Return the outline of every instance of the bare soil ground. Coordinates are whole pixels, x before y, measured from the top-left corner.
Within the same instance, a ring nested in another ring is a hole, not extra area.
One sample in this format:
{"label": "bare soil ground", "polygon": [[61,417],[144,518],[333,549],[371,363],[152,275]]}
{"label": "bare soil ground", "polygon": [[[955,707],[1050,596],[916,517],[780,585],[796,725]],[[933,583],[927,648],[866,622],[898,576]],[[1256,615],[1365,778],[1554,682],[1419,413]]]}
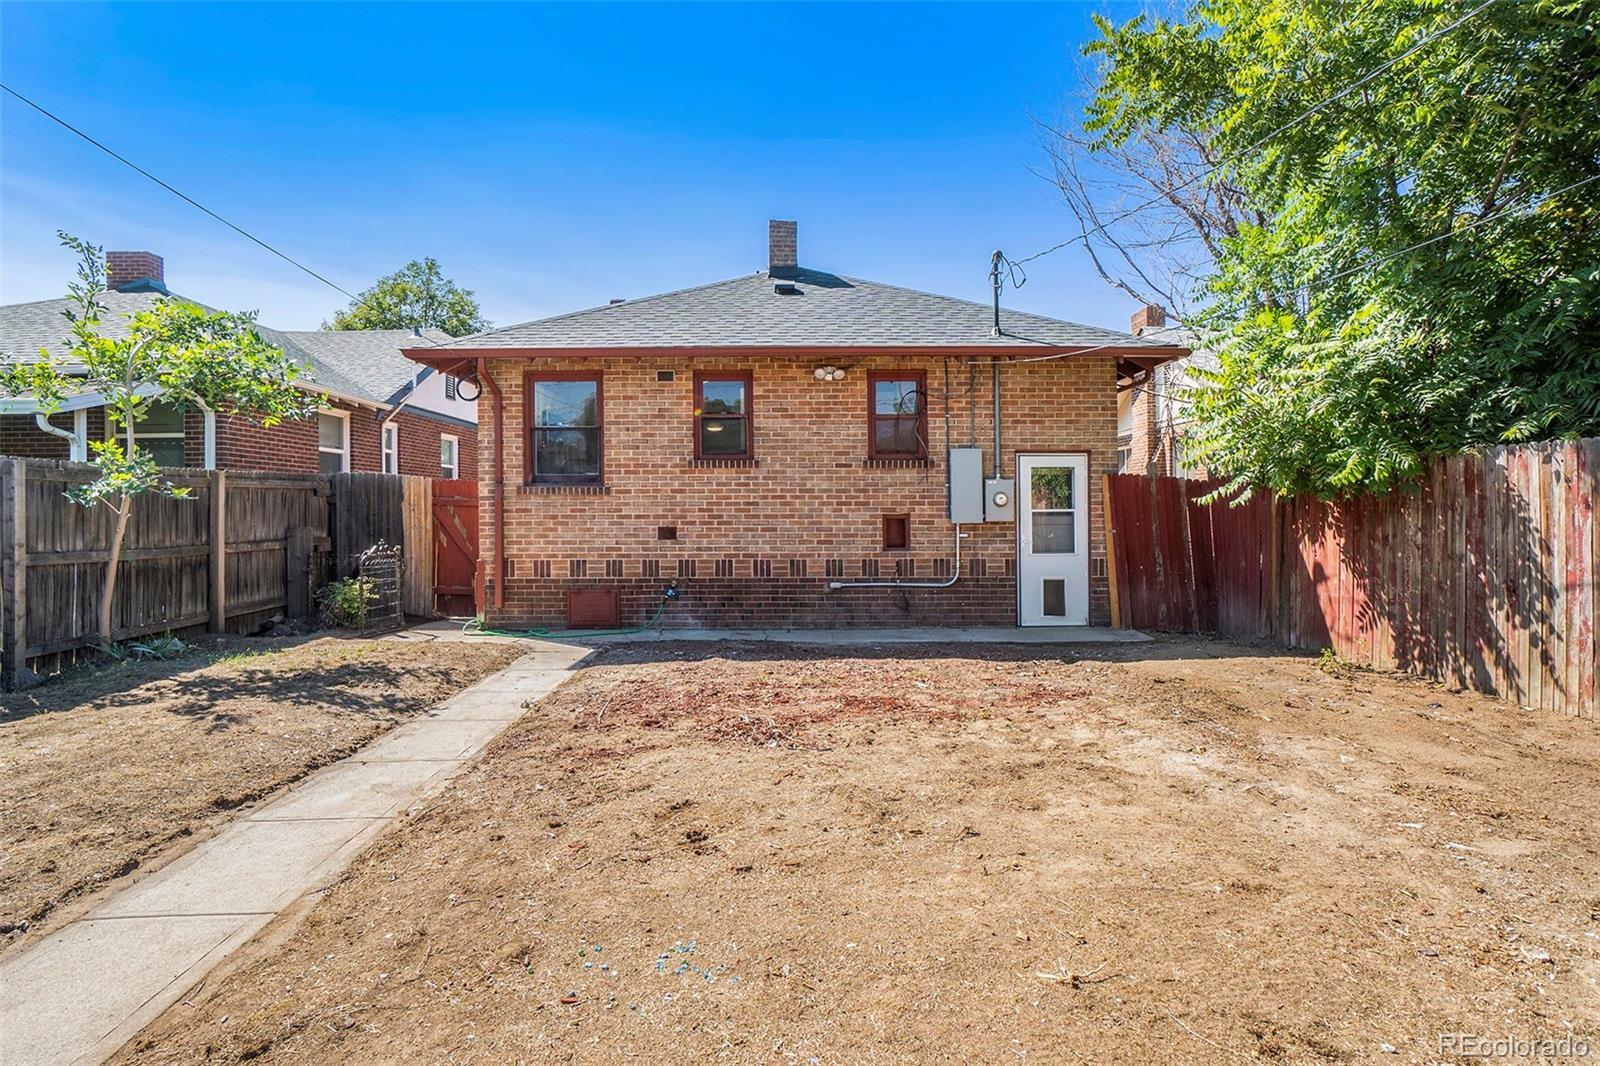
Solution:
{"label": "bare soil ground", "polygon": [[503,645],[355,640],[328,637],[305,642],[233,641],[173,662],[118,665],[106,670],[85,671],[30,691],[7,695],[0,712],[0,913],[9,931],[0,949],[21,939],[24,921],[30,936],[49,923],[60,906],[160,857],[168,857],[201,831],[236,809],[358,749],[405,717],[420,712],[512,661],[521,650]]}
{"label": "bare soil ground", "polygon": [[1539,716],[1402,677],[1320,669],[1316,660],[1215,643],[1175,640],[1142,646],[829,649],[730,644],[614,646],[523,718],[429,806],[376,842],[296,927],[286,926],[124,1048],[121,1062],[997,1062],[1438,1061],[1440,1032],[1520,1038],[1600,1037],[1600,733],[1593,722]]}

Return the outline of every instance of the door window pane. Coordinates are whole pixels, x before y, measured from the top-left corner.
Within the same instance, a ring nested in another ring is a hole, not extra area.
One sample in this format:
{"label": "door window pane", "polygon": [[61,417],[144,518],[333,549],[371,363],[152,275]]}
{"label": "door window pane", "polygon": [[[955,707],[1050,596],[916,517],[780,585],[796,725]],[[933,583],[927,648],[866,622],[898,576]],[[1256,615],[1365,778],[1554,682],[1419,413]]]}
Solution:
{"label": "door window pane", "polygon": [[1069,511],[1059,512],[1034,512],[1031,517],[1032,542],[1031,549],[1034,554],[1057,554],[1070,553],[1075,550],[1075,514]]}
{"label": "door window pane", "polygon": [[1043,579],[1042,586],[1042,603],[1041,614],[1047,617],[1066,617],[1065,592],[1065,580],[1060,578]]}
{"label": "door window pane", "polygon": [[1069,510],[1073,508],[1074,482],[1072,467],[1043,467],[1034,469],[1031,475],[1032,508],[1042,510]]}
{"label": "door window pane", "polygon": [[598,425],[598,382],[593,380],[578,381],[540,381],[535,384],[534,425],[540,427],[590,427]]}

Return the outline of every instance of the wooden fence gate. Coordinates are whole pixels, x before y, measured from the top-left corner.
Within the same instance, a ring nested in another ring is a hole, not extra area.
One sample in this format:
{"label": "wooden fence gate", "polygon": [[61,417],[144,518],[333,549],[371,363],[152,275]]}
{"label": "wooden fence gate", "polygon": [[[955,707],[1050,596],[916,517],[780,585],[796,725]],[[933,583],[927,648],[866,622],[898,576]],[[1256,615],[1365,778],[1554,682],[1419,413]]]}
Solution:
{"label": "wooden fence gate", "polygon": [[475,591],[478,554],[478,484],[472,480],[435,479],[432,483],[433,596],[435,613],[447,616],[466,616],[478,613]]}

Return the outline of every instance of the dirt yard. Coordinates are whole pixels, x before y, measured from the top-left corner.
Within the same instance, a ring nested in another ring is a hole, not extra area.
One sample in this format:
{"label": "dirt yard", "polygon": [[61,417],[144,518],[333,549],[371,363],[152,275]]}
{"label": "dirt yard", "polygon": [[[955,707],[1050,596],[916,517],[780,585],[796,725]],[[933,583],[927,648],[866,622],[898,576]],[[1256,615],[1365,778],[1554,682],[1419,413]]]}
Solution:
{"label": "dirt yard", "polygon": [[283,925],[124,1048],[122,1062],[1004,1062],[1440,1061],[1440,1033],[1529,1040],[1587,1038],[1600,1056],[1600,738],[1595,723],[1536,716],[1422,683],[1221,644],[1174,641],[1141,646],[828,649],[746,645],[614,646],[521,720],[429,806],[379,840],[298,926]]}
{"label": "dirt yard", "polygon": [[8,935],[0,936],[0,951],[50,924],[60,906],[156,859],[169,857],[230,812],[358,749],[380,733],[509,663],[521,651],[502,644],[465,645],[323,638],[297,644],[244,639],[166,663],[128,664],[69,677],[23,693],[5,695],[0,711],[0,916]]}

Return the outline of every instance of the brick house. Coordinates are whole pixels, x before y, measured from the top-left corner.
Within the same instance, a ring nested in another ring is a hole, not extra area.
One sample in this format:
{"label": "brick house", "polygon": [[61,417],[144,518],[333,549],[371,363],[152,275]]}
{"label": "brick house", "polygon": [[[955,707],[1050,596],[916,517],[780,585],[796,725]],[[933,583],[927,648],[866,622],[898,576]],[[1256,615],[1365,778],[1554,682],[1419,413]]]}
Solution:
{"label": "brick house", "polygon": [[1110,617],[1100,477],[1114,470],[1118,383],[1186,352],[1110,330],[1006,311],[995,333],[993,307],[799,267],[794,222],[770,223],[768,269],[736,279],[489,331],[405,353],[442,371],[475,375],[480,382],[480,601],[490,625],[640,624],[651,616],[670,581],[681,593],[662,615],[665,626],[724,626],[1105,624]]}
{"label": "brick house", "polygon": [[[153,404],[138,428],[138,440],[164,466],[305,473],[355,471],[471,477],[476,467],[477,405],[473,397],[457,395],[456,380],[409,361],[400,353],[403,345],[448,342],[448,335],[434,331],[281,331],[260,327],[261,335],[307,367],[307,389],[327,395],[327,406],[315,418],[267,428],[239,417]],[[0,398],[0,455],[31,458],[85,459],[90,439],[103,439],[107,430],[103,407],[93,394],[71,397],[62,409],[46,419],[29,397]],[[113,337],[128,317],[168,297],[162,257],[147,252],[108,252],[104,328]],[[61,351],[69,333],[62,313],[70,301],[61,299],[0,306],[0,363],[35,359],[40,350]]]}

